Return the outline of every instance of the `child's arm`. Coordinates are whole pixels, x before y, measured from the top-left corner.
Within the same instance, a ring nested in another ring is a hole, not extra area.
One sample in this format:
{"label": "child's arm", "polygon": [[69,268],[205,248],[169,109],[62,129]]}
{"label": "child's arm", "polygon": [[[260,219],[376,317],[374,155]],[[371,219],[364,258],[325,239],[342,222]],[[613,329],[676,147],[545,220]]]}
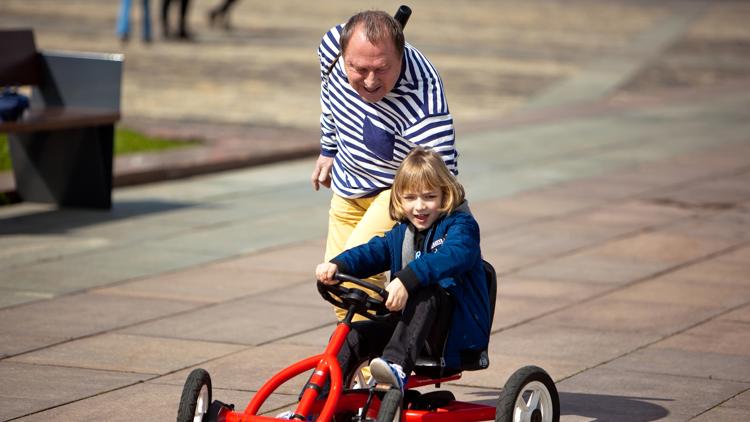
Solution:
{"label": "child's arm", "polygon": [[359,278],[364,278],[387,271],[389,268],[391,256],[390,252],[389,243],[392,237],[392,231],[388,231],[384,236],[378,236],[374,237],[367,243],[347,250],[332,259],[330,262],[338,266],[338,271]]}
{"label": "child's arm", "polygon": [[412,291],[420,286],[424,286],[436,283],[443,279],[456,276],[470,270],[480,256],[479,227],[476,221],[469,213],[457,213],[447,232],[444,242],[436,252],[423,254],[420,258],[410,262],[403,270],[393,276],[400,279],[408,291]]}

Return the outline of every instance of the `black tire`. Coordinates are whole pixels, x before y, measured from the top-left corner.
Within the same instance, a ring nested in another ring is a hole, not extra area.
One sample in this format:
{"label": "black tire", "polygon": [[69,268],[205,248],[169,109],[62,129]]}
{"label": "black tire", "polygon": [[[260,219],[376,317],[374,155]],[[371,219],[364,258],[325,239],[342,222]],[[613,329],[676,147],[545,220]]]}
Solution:
{"label": "black tire", "polygon": [[510,422],[518,420],[529,420],[533,422],[559,422],[560,414],[559,396],[552,378],[541,368],[534,366],[525,366],[516,371],[507,381],[501,393],[497,404],[495,422]]}
{"label": "black tire", "polygon": [[402,392],[398,389],[392,388],[387,391],[382,400],[381,403],[376,421],[379,422],[400,422],[401,418]]}
{"label": "black tire", "polygon": [[177,416],[177,422],[194,422],[199,416],[201,421],[206,422],[207,418],[206,415],[212,400],[212,386],[210,377],[208,372],[201,368],[197,368],[192,371],[187,378],[183,389]]}

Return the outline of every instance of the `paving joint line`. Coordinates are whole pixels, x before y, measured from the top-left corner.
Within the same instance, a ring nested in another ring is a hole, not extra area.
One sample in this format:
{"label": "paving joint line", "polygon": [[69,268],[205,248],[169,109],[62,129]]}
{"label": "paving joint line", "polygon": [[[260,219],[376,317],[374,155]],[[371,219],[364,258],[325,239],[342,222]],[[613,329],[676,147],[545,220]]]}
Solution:
{"label": "paving joint line", "polygon": [[[710,408],[703,411],[690,418],[689,421],[695,420],[698,417],[712,410],[717,408],[735,398],[749,391],[750,391],[750,385],[749,387],[722,401],[711,407]],[[749,384],[746,382],[744,382],[744,384]]]}
{"label": "paving joint line", "polygon": [[[620,284],[610,289],[579,300],[574,302],[569,303],[556,308],[507,326],[491,331],[491,335],[493,335],[542,318],[573,307],[590,302],[626,288],[657,278],[670,273],[735,251],[750,245],[750,239],[719,250],[707,255],[696,258],[656,272],[629,282]],[[740,306],[748,304],[746,303]],[[737,307],[733,307],[732,310]]]}
{"label": "paving joint line", "polygon": [[[197,311],[208,309],[212,307],[221,306],[256,296],[283,290],[308,283],[308,281],[300,281],[285,286],[231,298],[231,299],[221,302],[216,302],[206,303],[197,307],[155,317],[121,326],[106,329],[67,339],[54,343],[38,347],[18,353],[0,356],[0,362],[7,359],[32,353],[72,342],[89,338],[105,334],[116,334],[126,329],[135,327],[139,325],[155,322],[165,319],[176,317]],[[163,336],[156,337],[152,335],[120,333],[121,334],[135,335],[144,337],[157,338],[164,338],[176,340],[191,340],[177,337]],[[214,342],[219,343],[243,346],[249,345],[238,343]],[[80,294],[83,292],[65,294],[70,295]],[[43,299],[44,302],[52,299]],[[13,305],[16,306],[22,306],[25,304]],[[313,329],[318,329],[318,326]]]}
{"label": "paving joint line", "polygon": [[[550,221],[554,221],[577,216],[585,215],[593,211],[606,209],[614,204],[619,204],[634,200],[647,200],[644,196],[668,189],[679,188],[693,184],[741,174],[750,171],[750,165],[738,170],[717,176],[713,175],[698,178],[663,187],[659,187],[639,193],[627,196],[588,207],[574,210],[552,216],[545,216],[532,219],[522,224],[488,231],[492,234],[512,233],[521,231],[528,226],[540,225]],[[660,229],[680,224],[692,219],[698,220],[713,216],[729,210],[740,209],[746,209],[739,202],[734,206],[728,209],[702,209],[698,211],[690,210],[694,214],[674,219],[668,223],[647,225],[629,232],[625,232],[602,241],[596,242],[546,257],[499,272],[497,276],[505,276],[510,275],[552,259],[556,259],[574,255],[583,251],[589,250],[607,243],[634,237],[641,234],[654,232]],[[740,201],[745,201],[750,197],[746,197]]]}
{"label": "paving joint line", "polygon": [[[702,320],[696,322],[674,332],[665,335],[658,339],[646,343],[631,350],[621,354],[565,377],[562,377],[558,382],[562,382],[578,375],[586,371],[600,367],[621,358],[637,352],[669,338],[683,333],[693,328],[697,327],[750,304],[750,300],[746,302],[720,311]],[[703,377],[689,376],[692,378],[706,379]],[[747,382],[737,381],[736,382],[744,384],[748,384]],[[675,376],[679,376],[681,375],[669,374]]]}

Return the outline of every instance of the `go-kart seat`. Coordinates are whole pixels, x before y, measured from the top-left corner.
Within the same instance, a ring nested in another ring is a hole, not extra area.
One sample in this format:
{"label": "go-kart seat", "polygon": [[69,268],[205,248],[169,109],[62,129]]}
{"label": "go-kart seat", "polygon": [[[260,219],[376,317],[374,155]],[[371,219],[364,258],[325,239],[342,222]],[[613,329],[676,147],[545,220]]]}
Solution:
{"label": "go-kart seat", "polygon": [[[422,352],[415,365],[414,372],[418,375],[434,378],[440,378],[453,375],[466,370],[475,370],[486,369],[489,365],[489,360],[487,350],[483,350],[463,360],[461,368],[445,368],[442,353],[448,337],[448,330],[441,330],[441,327],[446,327],[450,325],[452,306],[442,306],[443,312],[439,313],[431,331],[428,335]],[[490,302],[490,332],[492,327],[497,290],[497,276],[494,267],[488,262],[483,260]],[[446,299],[451,301],[450,295],[446,294]]]}

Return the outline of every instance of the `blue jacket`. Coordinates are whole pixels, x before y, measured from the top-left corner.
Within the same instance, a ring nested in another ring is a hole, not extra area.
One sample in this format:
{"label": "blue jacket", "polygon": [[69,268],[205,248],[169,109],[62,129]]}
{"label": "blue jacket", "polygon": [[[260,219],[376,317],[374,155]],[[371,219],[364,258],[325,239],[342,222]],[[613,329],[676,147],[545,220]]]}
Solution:
{"label": "blue jacket", "polygon": [[[348,250],[331,260],[341,272],[360,278],[364,278],[390,269],[392,278],[398,277],[410,293],[421,286],[428,286],[437,283],[451,294],[455,302],[451,325],[444,355],[446,368],[461,368],[462,356],[475,356],[479,352],[487,349],[490,331],[490,308],[487,284],[480,251],[479,226],[471,214],[460,209],[440,218],[428,229],[424,249],[417,259],[402,257],[402,252],[410,237],[413,245],[413,227],[403,221],[381,237],[375,237],[367,243]],[[404,266],[403,261],[414,259]]]}

